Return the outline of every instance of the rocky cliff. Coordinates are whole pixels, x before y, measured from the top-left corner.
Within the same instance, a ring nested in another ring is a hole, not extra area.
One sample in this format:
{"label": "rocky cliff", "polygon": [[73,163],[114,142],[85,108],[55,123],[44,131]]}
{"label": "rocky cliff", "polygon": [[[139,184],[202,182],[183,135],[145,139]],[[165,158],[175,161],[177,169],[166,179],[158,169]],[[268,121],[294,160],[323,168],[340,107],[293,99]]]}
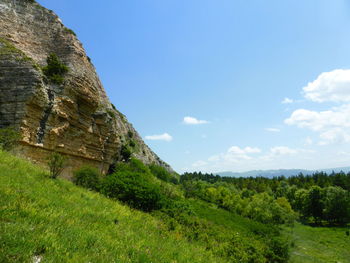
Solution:
{"label": "rocky cliff", "polygon": [[[133,156],[147,163],[155,163],[171,169],[167,164],[160,160],[158,156],[150,150],[132,126],[126,119],[110,102],[92,64],[83,47],[73,32],[64,26],[58,16],[31,0],[0,0],[0,127],[13,126],[20,130],[22,138],[17,153],[30,159],[35,162],[44,164],[47,157],[54,150],[68,156],[69,165],[63,174],[69,176],[72,170],[85,164],[95,166],[103,172],[107,172],[115,161],[122,159],[123,151],[130,149]],[[43,69],[47,64],[47,59],[50,54],[54,54],[69,68],[61,83],[49,81],[45,75]]]}

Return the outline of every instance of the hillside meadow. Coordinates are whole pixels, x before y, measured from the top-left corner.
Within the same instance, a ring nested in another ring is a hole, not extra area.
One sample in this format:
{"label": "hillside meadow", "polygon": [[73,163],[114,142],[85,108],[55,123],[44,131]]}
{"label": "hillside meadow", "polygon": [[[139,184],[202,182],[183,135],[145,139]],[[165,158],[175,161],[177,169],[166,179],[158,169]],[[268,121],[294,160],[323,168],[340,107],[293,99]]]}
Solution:
{"label": "hillside meadow", "polygon": [[[161,209],[145,212],[131,208],[125,203],[79,186],[63,179],[50,179],[48,171],[0,150],[0,262],[61,262],[248,262],[290,262],[294,263],[309,262],[350,262],[350,240],[348,227],[313,227],[299,223],[278,225],[259,222],[222,208],[218,204],[193,197],[185,197],[180,184],[161,183],[157,177],[151,178],[152,182],[159,184],[168,191],[177,193],[177,199],[167,198],[168,204]],[[153,171],[158,177],[170,181],[174,178],[168,178],[154,167],[149,170],[141,166],[144,171]],[[126,170],[129,164],[123,164]]]}

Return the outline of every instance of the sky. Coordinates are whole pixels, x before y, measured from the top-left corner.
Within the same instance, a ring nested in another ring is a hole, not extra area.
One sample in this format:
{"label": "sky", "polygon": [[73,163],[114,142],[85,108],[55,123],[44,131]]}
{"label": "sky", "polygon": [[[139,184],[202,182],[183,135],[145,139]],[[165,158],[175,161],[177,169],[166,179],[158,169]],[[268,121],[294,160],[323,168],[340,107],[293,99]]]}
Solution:
{"label": "sky", "polygon": [[259,169],[278,169],[283,168],[318,169],[350,166],[350,3],[345,0],[216,0],[105,0],[100,2],[89,0],[37,0],[44,6],[58,14],[65,25],[75,31],[95,66],[111,102],[126,116],[153,151],[180,173],[187,171],[217,172],[224,171],[238,172]]}

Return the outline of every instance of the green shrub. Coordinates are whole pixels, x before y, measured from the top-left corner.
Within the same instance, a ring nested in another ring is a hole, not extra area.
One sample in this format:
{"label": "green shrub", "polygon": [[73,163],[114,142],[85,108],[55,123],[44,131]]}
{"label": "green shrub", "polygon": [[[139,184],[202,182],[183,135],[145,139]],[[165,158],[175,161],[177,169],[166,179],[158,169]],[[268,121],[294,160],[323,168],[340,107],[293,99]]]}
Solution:
{"label": "green shrub", "polygon": [[95,168],[87,166],[85,166],[73,172],[73,182],[77,185],[93,190],[99,190],[100,184],[100,179],[101,177],[99,171]]}
{"label": "green shrub", "polygon": [[115,173],[104,178],[101,185],[101,192],[107,196],[111,198],[115,198],[120,200],[126,203],[130,206],[134,208],[148,212],[153,210],[160,209],[164,198],[161,193],[159,186],[155,184],[150,180],[146,174],[140,172],[124,171],[120,171]]}
{"label": "green shrub", "polygon": [[43,72],[49,82],[60,85],[64,82],[64,76],[68,71],[68,67],[60,61],[56,54],[52,53],[48,56],[47,61],[47,66],[43,67]]}
{"label": "green shrub", "polygon": [[58,177],[60,175],[64,168],[66,163],[66,158],[60,154],[56,152],[53,152],[47,159],[50,172],[50,177],[54,179]]}
{"label": "green shrub", "polygon": [[268,242],[269,252],[267,256],[270,262],[282,263],[287,262],[290,256],[289,242],[285,239],[280,237],[271,237]]}
{"label": "green shrub", "polygon": [[128,163],[122,163],[124,162],[118,163],[116,165],[115,170],[119,172],[126,171],[128,171],[136,173],[141,173],[145,174],[149,179],[150,177],[151,179],[152,175],[149,168],[141,161],[137,159],[133,158],[132,157]]}
{"label": "green shrub", "polygon": [[149,168],[146,166],[139,160],[132,158],[127,162],[116,163],[114,170],[114,173],[105,177],[102,181],[100,191],[109,197],[118,199],[137,209],[145,211],[150,211],[161,208],[164,202],[165,197],[161,190],[159,183],[152,175]]}
{"label": "green shrub", "polygon": [[132,152],[129,146],[125,145],[122,145],[120,153],[121,159],[121,160],[126,162],[130,160],[132,153]]}
{"label": "green shrub", "polygon": [[179,182],[179,180],[174,173],[172,173],[165,169],[165,168],[155,164],[151,164],[149,167],[153,175],[162,180],[166,182],[170,182],[176,184],[180,183]]}
{"label": "green shrub", "polygon": [[65,26],[64,31],[73,35],[76,36],[76,33],[71,29],[66,27]]}
{"label": "green shrub", "polygon": [[11,127],[6,127],[8,128],[1,128],[0,131],[0,148],[2,148],[4,150],[9,151],[13,149],[20,139],[20,134],[15,129]]}
{"label": "green shrub", "polygon": [[136,146],[136,142],[134,140],[130,139],[129,144],[130,147],[134,148]]}

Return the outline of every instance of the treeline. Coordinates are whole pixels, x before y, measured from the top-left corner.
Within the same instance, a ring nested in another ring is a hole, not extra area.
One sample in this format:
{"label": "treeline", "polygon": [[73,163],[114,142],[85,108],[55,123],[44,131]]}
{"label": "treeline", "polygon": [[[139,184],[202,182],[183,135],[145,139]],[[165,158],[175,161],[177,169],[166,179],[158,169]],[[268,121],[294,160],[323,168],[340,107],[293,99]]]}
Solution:
{"label": "treeline", "polygon": [[180,181],[184,189],[187,196],[195,197],[218,205],[225,209],[264,223],[270,223],[277,224],[293,222],[298,217],[304,222],[318,224],[326,223],[331,224],[346,224],[350,222],[350,197],[349,192],[350,174],[340,173],[333,173],[329,175],[325,173],[316,173],[312,175],[305,175],[301,174],[288,178],[282,176],[270,179],[261,177],[238,178],[222,177],[211,174],[205,174],[200,173],[186,173],[182,175]]}
{"label": "treeline", "polygon": [[339,186],[345,190],[350,191],[350,172],[346,174],[347,173],[341,172],[337,173],[333,172],[330,174],[323,172],[317,172],[311,175],[304,175],[303,173],[297,174],[299,175],[289,177],[281,176],[271,178],[261,177],[222,177],[218,175],[211,174],[198,172],[192,173],[184,173],[181,177],[181,182],[188,180],[200,180],[205,181],[210,183],[223,182],[234,184],[236,188],[241,189],[247,189],[254,190],[258,192],[264,192],[270,190],[270,189],[274,191],[279,185],[281,181],[285,181],[290,185],[294,185],[299,188],[303,188],[308,189],[313,186],[318,186],[322,188],[329,186]]}

